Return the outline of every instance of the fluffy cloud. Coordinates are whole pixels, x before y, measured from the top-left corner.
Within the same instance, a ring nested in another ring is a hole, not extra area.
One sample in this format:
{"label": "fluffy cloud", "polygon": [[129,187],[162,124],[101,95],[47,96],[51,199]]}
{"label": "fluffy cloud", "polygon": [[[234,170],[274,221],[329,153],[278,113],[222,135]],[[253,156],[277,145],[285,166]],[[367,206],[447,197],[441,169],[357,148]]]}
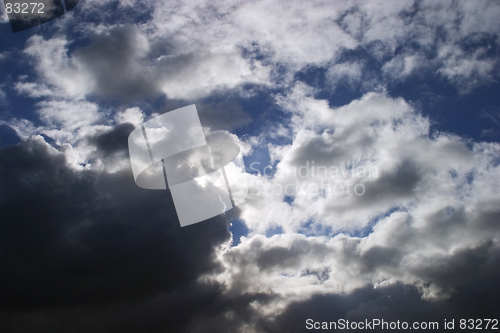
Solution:
{"label": "fluffy cloud", "polygon": [[192,99],[204,97],[215,90],[235,88],[246,83],[266,83],[267,72],[265,68],[254,61],[248,64],[238,49],[231,47],[215,50],[200,50],[189,52],[181,47],[173,54],[159,54],[157,49],[161,46],[151,44],[146,35],[139,30],[128,26],[116,25],[96,31],[92,44],[69,53],[67,40],[62,37],[45,40],[40,36],[34,35],[28,41],[25,53],[35,60],[40,82],[18,82],[16,88],[21,93],[25,93],[32,97],[48,96],[82,98],[89,94],[93,94],[130,101],[148,97],[156,97],[160,92],[171,98]]}
{"label": "fluffy cloud", "polygon": [[[481,2],[481,12],[464,2],[422,2],[402,1],[381,5],[373,2],[345,3],[334,4],[318,2],[313,5],[296,2],[293,6],[275,2],[235,3],[231,5],[212,6],[206,3],[156,3],[143,6],[152,19],[140,26],[131,27],[117,22],[107,26],[91,24],[87,33],[94,37],[91,45],[69,52],[66,38],[61,37],[44,40],[40,35],[30,38],[25,52],[36,60],[38,72],[43,82],[18,82],[18,90],[35,97],[49,94],[47,83],[53,93],[82,97],[90,93],[128,100],[132,100],[164,93],[170,98],[197,99],[218,90],[233,89],[249,84],[264,85],[290,83],[294,74],[307,68],[326,68],[329,73],[328,80],[334,88],[339,80],[346,79],[350,85],[365,85],[365,92],[375,85],[404,80],[409,76],[422,71],[438,73],[461,91],[466,92],[497,77],[497,60],[491,52],[495,47],[498,25],[495,18],[500,9],[494,2]],[[109,4],[92,2],[82,6],[98,16],[100,7],[104,13]],[[349,52],[354,52],[370,59],[371,67],[350,59]],[[139,10],[136,5],[121,3],[122,10]],[[374,77],[374,72],[383,74],[384,80]],[[59,24],[72,24],[72,19]]]}
{"label": "fluffy cloud", "polygon": [[[429,122],[401,99],[393,99],[382,93],[371,93],[342,107],[331,109],[325,101],[315,99],[310,88],[298,84],[290,95],[279,97],[279,103],[293,115],[291,125],[296,137],[290,145],[272,147],[277,163],[273,174],[250,176],[251,193],[240,214],[250,231],[250,237],[243,237],[240,244],[229,251],[224,258],[226,272],[213,278],[227,286],[225,293],[232,295],[251,293],[270,293],[279,297],[257,308],[264,317],[282,313],[291,302],[308,299],[313,295],[350,293],[359,288],[404,284],[414,286],[425,299],[447,299],[458,288],[490,270],[498,258],[500,230],[495,222],[500,217],[498,187],[500,146],[495,143],[469,143],[456,136],[445,133],[429,134]],[[265,232],[277,228],[284,230],[284,234],[266,238]],[[363,185],[363,193],[352,186],[349,194],[347,183]],[[358,170],[377,170],[372,175]]]}
{"label": "fluffy cloud", "polygon": [[[256,57],[265,55],[267,64],[275,66],[285,65],[289,75],[285,77],[288,83],[294,73],[309,67],[328,68],[332,73],[331,81],[334,86],[339,74],[347,70],[357,73],[348,79],[360,82],[369,81],[371,73],[365,69],[363,76],[356,70],[357,62],[349,60],[343,68],[339,66],[339,59],[343,64],[351,51],[367,53],[375,66],[385,74],[388,80],[401,80],[419,71],[437,71],[464,92],[484,83],[479,79],[471,83],[466,82],[476,75],[482,79],[498,75],[493,66],[498,61],[491,55],[485,55],[486,50],[494,48],[494,36],[498,35],[498,25],[495,15],[500,11],[500,7],[494,2],[481,2],[481,9],[473,8],[466,2],[424,2],[402,1],[386,3],[369,2],[343,3],[316,2],[312,5],[297,2],[292,5],[278,2],[258,2],[224,5],[215,7],[202,3],[179,3],[156,6],[153,12],[153,22],[157,38],[171,37],[170,41],[177,49],[200,50],[240,46]],[[474,44],[464,42],[479,34],[487,37]],[[199,28],[200,24],[204,26],[203,32]],[[284,80],[280,74],[276,79]],[[451,47],[455,51],[448,53]]]}
{"label": "fluffy cloud", "polygon": [[33,97],[56,95],[54,96],[63,96],[67,95],[74,98],[81,98],[91,91],[93,83],[92,77],[87,72],[83,70],[81,62],[74,61],[67,55],[67,40],[62,37],[45,40],[42,36],[35,35],[28,40],[25,53],[36,60],[37,64],[36,68],[42,82],[38,84],[19,82],[16,88],[22,93],[26,93]]}
{"label": "fluffy cloud", "polygon": [[[243,211],[243,217],[256,230],[262,232],[276,224],[296,230],[311,219],[336,231],[346,229],[363,228],[375,217],[396,207],[405,207],[419,201],[426,196],[440,196],[446,202],[452,194],[458,201],[454,204],[460,204],[463,199],[461,191],[470,186],[468,178],[478,168],[487,172],[497,172],[490,168],[492,160],[484,160],[481,145],[476,145],[472,150],[458,137],[444,133],[431,136],[429,132],[429,121],[418,113],[402,99],[393,100],[382,93],[369,93],[362,98],[342,107],[331,109],[324,100],[316,100],[304,85],[298,84],[289,96],[278,98],[283,107],[291,112],[291,129],[295,134],[293,142],[288,145],[271,147],[273,159],[278,162],[272,180],[252,175],[255,196],[248,204],[249,209]],[[262,203],[276,202],[278,221],[267,209],[265,213],[258,208]],[[283,212],[300,210],[301,222],[291,223],[296,220]],[[285,196],[294,196],[293,204],[287,204],[282,202]],[[482,160],[482,165],[473,164],[477,160]],[[490,149],[497,149],[494,143]]]}

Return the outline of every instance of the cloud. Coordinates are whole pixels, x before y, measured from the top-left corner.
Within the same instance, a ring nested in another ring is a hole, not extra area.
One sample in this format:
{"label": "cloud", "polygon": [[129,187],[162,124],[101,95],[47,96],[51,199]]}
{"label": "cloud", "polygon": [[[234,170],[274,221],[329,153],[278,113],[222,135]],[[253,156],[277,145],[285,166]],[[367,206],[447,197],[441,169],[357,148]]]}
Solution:
{"label": "cloud", "polygon": [[[416,73],[437,73],[463,93],[493,81],[498,76],[497,61],[493,51],[498,30],[494,14],[500,11],[500,7],[494,2],[485,2],[480,5],[488,15],[484,17],[474,8],[463,2],[435,4],[431,2],[415,3],[409,1],[390,3],[382,6],[369,2],[331,4],[318,2],[313,5],[296,2],[292,7],[276,2],[259,2],[213,6],[203,2],[196,5],[186,2],[145,4],[143,9],[149,13],[151,20],[135,26],[115,22],[108,24],[90,22],[86,33],[93,38],[90,45],[69,51],[67,37],[61,36],[46,41],[40,35],[29,38],[25,53],[34,59],[39,76],[39,82],[18,82],[16,89],[33,97],[65,94],[80,98],[91,94],[131,102],[164,94],[171,99],[199,99],[215,92],[230,89],[240,90],[240,95],[248,94],[243,87],[253,84],[267,89],[270,85],[285,86],[293,82],[295,73],[311,68],[326,68],[331,89],[339,89],[338,80],[345,80],[351,88],[361,86],[365,92],[380,84],[385,85],[405,80]],[[104,9],[110,4],[93,2],[84,7],[99,16],[99,8]],[[365,55],[365,61],[349,59],[353,52]],[[122,2],[118,10],[128,10],[133,5]],[[70,25],[72,20],[58,22]]]}
{"label": "cloud", "polygon": [[[266,332],[305,331],[305,320],[365,319],[426,320],[495,315],[499,256],[499,144],[474,141],[433,129],[432,110],[421,110],[413,102],[392,96],[394,85],[413,87],[413,79],[451,84],[459,93],[472,95],[498,79],[498,6],[497,2],[368,1],[346,2],[241,2],[235,3],[181,2],[86,1],[45,30],[36,30],[26,42],[11,83],[20,96],[34,99],[30,116],[4,115],[0,124],[10,126],[22,139],[18,145],[0,148],[0,264],[2,285],[9,285],[0,298],[0,319],[9,330],[32,331],[162,331],[166,328],[178,332]],[[237,142],[246,158],[250,192],[245,203],[221,216],[180,230],[170,192],[139,189],[133,182],[126,141],[131,130],[157,114],[196,102],[207,140]],[[237,246],[230,247],[229,221],[236,236],[238,223],[249,231]],[[252,161],[262,162],[252,170]]]}
{"label": "cloud", "polygon": [[142,111],[139,107],[131,107],[133,108],[129,108],[122,112],[120,112],[115,115],[115,119],[117,123],[129,123],[137,127],[137,126],[141,125],[144,121],[144,115]]}
{"label": "cloud", "polygon": [[[482,2],[482,10],[489,12],[486,17],[466,2],[442,2],[438,4],[431,2],[398,1],[387,3],[361,2],[336,4],[317,2],[312,5],[295,2],[292,6],[276,2],[256,2],[230,6],[220,6],[207,8],[205,4],[178,3],[174,5],[160,5],[155,7],[152,21],[157,31],[154,36],[171,36],[170,44],[179,49],[197,50],[202,49],[224,48],[240,45],[253,57],[265,57],[265,63],[275,67],[282,65],[289,74],[311,67],[325,68],[332,72],[331,82],[338,80],[338,73],[348,69],[340,66],[352,51],[367,52],[373,66],[386,75],[385,80],[378,79],[380,83],[404,80],[409,76],[422,70],[440,73],[461,91],[466,92],[488,81],[490,76],[497,76],[496,70],[492,66],[497,62],[493,55],[482,57],[484,47],[491,49],[493,45],[473,45],[479,53],[469,52],[465,54],[459,49],[447,52],[474,35],[498,36],[498,26],[493,13],[498,13],[500,7],[494,2]],[[359,82],[371,80],[372,70],[365,68],[362,76],[356,70],[347,79]],[[467,85],[468,79],[477,76],[478,80]],[[293,77],[285,74],[285,83]],[[349,69],[353,68],[356,62],[350,61]],[[177,19],[165,21],[165,17]],[[275,79],[284,79],[282,74]],[[453,73],[464,75],[459,78]],[[198,29],[200,25],[204,26],[203,30]]]}
{"label": "cloud", "polygon": [[46,40],[37,34],[28,39],[26,49],[23,51],[38,62],[36,68],[42,82],[32,82],[28,85],[18,84],[17,89],[21,92],[27,92],[31,97],[48,96],[62,97],[67,96],[71,98],[81,98],[86,94],[90,92],[94,83],[92,77],[82,68],[82,64],[67,56],[67,45],[68,41],[63,37],[59,37]]}
{"label": "cloud", "polygon": [[[8,121],[2,121],[2,123],[14,129],[19,137],[29,137],[35,135],[43,135],[47,138],[64,153],[71,168],[81,170],[105,170],[109,172],[116,172],[130,168],[128,153],[115,147],[126,148],[128,134],[136,126],[141,125],[145,117],[140,107],[132,107],[115,113],[114,119],[109,119],[109,113],[99,109],[97,104],[86,101],[72,101],[61,99],[47,99],[36,104],[37,108],[36,112],[40,122],[38,127],[34,122],[23,119],[12,119]],[[116,149],[121,152],[116,154]]]}
{"label": "cloud", "polygon": [[153,74],[148,66],[141,63],[146,61],[145,57],[147,56],[149,49],[149,43],[146,38],[130,27],[124,26],[116,26],[102,32],[94,38],[92,44],[84,48],[76,50],[73,55],[77,63],[81,63],[83,70],[91,77],[95,84],[92,88],[92,91],[97,94],[107,96],[133,99],[150,96],[154,96],[158,93]]}
{"label": "cloud", "polygon": [[[186,229],[180,239],[176,229],[180,229],[170,195],[166,191],[153,193],[137,187],[129,170],[111,174],[104,172],[79,172],[67,167],[64,154],[49,145],[39,136],[34,136],[16,145],[0,150],[0,169],[2,181],[0,189],[0,209],[4,221],[1,227],[2,247],[9,250],[2,253],[2,283],[11,286],[2,296],[2,308],[37,309],[53,306],[76,306],[92,304],[102,304],[139,299],[191,283],[201,274],[219,268],[213,257],[215,252],[229,237],[224,219],[219,217]],[[119,127],[113,132],[105,134],[106,143],[112,142],[112,136],[121,136]],[[101,145],[102,137],[97,139],[97,145]],[[114,148],[104,147],[104,151]]]}
{"label": "cloud", "polygon": [[493,75],[496,74],[494,70],[495,68],[496,60],[488,57],[483,57],[487,51],[487,48],[480,47],[471,55],[466,55],[462,49],[454,47],[443,47],[439,53],[439,57],[444,59],[444,66],[438,71],[440,73],[451,81],[457,84],[463,91],[467,92],[479,85],[484,84],[484,81],[493,81]]}
{"label": "cloud", "polygon": [[[295,135],[292,144],[274,147],[276,165],[273,174],[249,175],[251,187],[249,198],[241,207],[241,217],[250,231],[249,236],[225,255],[226,272],[213,278],[227,286],[225,293],[232,295],[251,293],[271,293],[280,297],[258,309],[264,316],[277,310],[279,314],[293,301],[305,300],[316,294],[349,294],[360,288],[401,284],[413,286],[419,290],[423,298],[435,300],[450,298],[457,289],[477,278],[479,273],[497,260],[499,230],[492,221],[497,220],[500,212],[493,203],[498,200],[497,187],[499,146],[495,143],[474,143],[470,146],[460,138],[446,133],[430,134],[428,121],[402,99],[393,99],[382,93],[370,93],[342,107],[330,108],[325,101],[314,99],[312,89],[298,84],[291,94],[279,97],[278,101],[292,116],[291,128]],[[336,183],[345,186],[349,183],[363,185],[363,192],[354,189],[339,192]],[[266,232],[279,227],[285,234],[266,238]],[[365,172],[358,176],[360,168],[378,171],[372,175]]]}
{"label": "cloud", "polygon": [[129,26],[118,25],[97,31],[91,45],[76,50],[70,54],[67,45],[68,41],[63,37],[47,40],[35,35],[29,39],[25,53],[36,60],[38,73],[43,82],[18,82],[16,86],[17,90],[32,97],[49,96],[82,98],[90,94],[127,101],[128,102],[150,97],[156,97],[162,92],[170,98],[193,99],[201,98],[216,90],[235,88],[246,83],[266,83],[266,69],[257,63],[248,64],[239,51],[233,47],[212,51],[186,52],[181,49],[174,54],[155,55],[157,47],[140,31]]}
{"label": "cloud", "polygon": [[[369,93],[362,98],[342,107],[331,109],[324,100],[316,100],[308,94],[308,88],[301,84],[296,86],[293,93],[279,98],[279,103],[291,113],[294,138],[291,144],[273,147],[271,151],[274,161],[278,161],[272,180],[253,175],[255,205],[254,210],[250,199],[248,210],[243,210],[243,218],[249,221],[249,225],[261,232],[276,223],[284,228],[298,229],[301,223],[294,224],[295,219],[282,211],[301,211],[302,224],[313,219],[336,230],[363,227],[374,217],[400,205],[405,206],[420,196],[433,194],[437,190],[433,184],[450,184],[449,191],[458,190],[467,180],[467,174],[473,171],[473,160],[479,158],[479,154],[474,154],[460,138],[444,133],[432,138],[429,133],[429,121],[414,111],[412,107],[401,99],[391,99],[383,94]],[[265,202],[276,206],[278,221],[268,209],[264,215],[258,207]],[[293,205],[281,203],[286,195],[294,197]],[[459,176],[454,178],[450,177],[449,170],[454,170]],[[356,186],[357,192],[363,195],[352,195]],[[480,168],[488,169],[487,163]]]}

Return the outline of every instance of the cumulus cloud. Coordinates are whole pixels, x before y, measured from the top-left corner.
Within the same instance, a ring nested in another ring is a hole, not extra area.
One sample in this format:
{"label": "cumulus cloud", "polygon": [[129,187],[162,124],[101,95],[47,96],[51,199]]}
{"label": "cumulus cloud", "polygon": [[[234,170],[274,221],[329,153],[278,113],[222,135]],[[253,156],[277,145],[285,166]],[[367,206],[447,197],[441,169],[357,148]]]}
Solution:
{"label": "cumulus cloud", "polygon": [[[402,99],[393,100],[382,93],[369,93],[362,98],[345,106],[333,109],[323,100],[317,100],[308,94],[308,88],[299,83],[291,95],[279,97],[280,103],[292,113],[292,130],[295,134],[293,142],[288,145],[272,147],[273,159],[278,162],[272,180],[254,175],[256,208],[243,211],[243,217],[253,215],[248,221],[256,221],[252,227],[262,231],[277,223],[285,228],[291,227],[288,214],[276,213],[282,217],[278,223],[267,210],[265,214],[259,213],[260,201],[267,202],[274,197],[281,202],[285,196],[294,196],[293,204],[280,204],[275,207],[283,207],[287,211],[302,210],[302,224],[313,218],[335,230],[363,227],[374,217],[400,205],[405,206],[423,195],[438,195],[436,184],[449,183],[449,193],[441,192],[445,197],[462,187],[467,181],[467,175],[475,170],[473,161],[482,155],[470,150],[460,138],[446,133],[430,136],[428,119],[424,118]],[[481,168],[489,171],[490,161],[486,162]],[[296,224],[293,228],[297,230],[301,224]]]}
{"label": "cumulus cloud", "polygon": [[[339,66],[338,60],[348,56],[350,51],[365,52],[377,62],[376,66],[391,80],[401,80],[416,72],[424,70],[438,71],[461,91],[467,91],[485,82],[477,81],[467,84],[468,80],[476,75],[483,78],[498,75],[491,65],[497,63],[493,56],[483,56],[484,50],[494,47],[491,43],[465,46],[476,48],[475,52],[468,49],[465,55],[459,48],[448,54],[449,48],[464,47],[463,41],[481,33],[490,37],[498,35],[498,25],[494,16],[500,9],[494,2],[482,2],[481,9],[473,8],[466,2],[424,2],[402,1],[387,3],[378,3],[372,2],[340,3],[336,4],[317,2],[312,5],[299,3],[288,5],[277,2],[257,2],[211,7],[204,4],[178,3],[154,7],[153,21],[157,36],[172,36],[171,43],[177,47],[192,50],[230,47],[237,44],[248,50],[250,55],[266,56],[266,63],[274,65],[284,64],[290,74],[312,66],[329,69],[332,73],[330,80],[334,82],[339,79],[338,75],[347,70],[356,72],[348,78],[359,83],[371,79],[366,68],[361,76],[354,62],[345,67]],[[206,28],[201,32],[198,25],[202,25]],[[176,18],[171,21],[164,18]]]}
{"label": "cumulus cloud", "polygon": [[63,37],[46,40],[36,35],[29,39],[25,53],[37,61],[37,71],[42,82],[18,82],[16,86],[20,93],[25,93],[32,97],[49,96],[82,98],[91,93],[102,96],[131,101],[147,97],[155,97],[161,92],[170,98],[193,99],[204,97],[215,90],[234,88],[246,83],[266,83],[266,69],[257,63],[249,64],[242,56],[241,52],[233,46],[218,50],[196,50],[199,52],[189,52],[181,48],[173,54],[157,54],[156,48],[142,31],[126,26],[118,25],[96,31],[96,35],[91,45],[76,50],[70,54],[68,50],[67,40]]}
{"label": "cumulus cloud", "polygon": [[68,93],[69,97],[77,98],[81,98],[91,90],[93,83],[92,77],[82,68],[82,64],[77,61],[73,61],[67,54],[67,40],[63,37],[54,38],[47,40],[37,34],[27,41],[26,54],[36,59],[37,63],[36,68],[42,82],[35,84],[31,81],[27,86],[21,82],[17,85],[17,89],[21,92],[28,93],[31,97],[48,96],[63,96]]}
{"label": "cumulus cloud", "polygon": [[129,123],[137,127],[137,126],[141,125],[144,121],[144,114],[140,108],[138,107],[131,107],[133,108],[129,108],[122,112],[120,112],[115,115],[115,119],[117,123]]}
{"label": "cumulus cloud", "polygon": [[[342,107],[330,108],[326,102],[312,97],[311,89],[299,84],[290,95],[279,97],[280,104],[292,113],[292,129],[296,134],[291,145],[273,148],[277,164],[273,175],[251,175],[250,199],[241,208],[241,216],[250,230],[250,236],[245,238],[225,256],[226,272],[214,278],[226,285],[228,294],[255,293],[271,293],[281,296],[260,309],[263,315],[285,310],[290,302],[308,298],[312,295],[329,293],[336,294],[350,293],[359,288],[404,284],[416,287],[424,299],[448,299],[456,289],[475,278],[497,260],[499,230],[496,224],[500,213],[494,202],[498,201],[498,158],[500,151],[497,143],[474,143],[471,147],[459,137],[445,133],[429,134],[429,122],[402,99],[393,99],[382,93],[371,93]],[[265,238],[266,232],[277,227],[284,231],[283,235]],[[347,183],[363,185],[363,191],[354,189],[347,190]],[[377,170],[376,174],[363,173],[359,176],[359,170]]]}
{"label": "cumulus cloud", "polygon": [[[171,290],[178,285],[188,284],[202,272],[218,268],[212,257],[215,249],[230,238],[223,218],[214,218],[212,223],[200,224],[185,230],[183,238],[172,237],[174,229],[180,229],[171,198],[166,191],[152,196],[149,192],[137,187],[129,170],[111,174],[106,172],[81,172],[73,170],[66,165],[65,155],[49,145],[39,136],[33,136],[17,145],[5,148],[0,153],[1,186],[0,190],[2,219],[2,247],[13,250],[8,253],[4,252],[2,260],[2,282],[11,286],[2,298],[2,307],[14,305],[18,308],[37,308],[49,305],[81,305],[95,302],[126,301],[138,296]],[[102,137],[96,139],[96,143],[106,152],[117,148],[109,147],[112,135],[119,137],[121,128],[117,128],[114,132],[105,134],[107,146],[103,147]],[[123,206],[129,206],[129,211],[124,211]],[[18,269],[16,265],[22,265],[24,269]]]}
{"label": "cumulus cloud", "polygon": [[[80,98],[90,93],[129,101],[164,94],[170,98],[191,100],[204,97],[215,91],[240,88],[251,83],[267,87],[272,83],[280,86],[293,80],[294,74],[309,68],[326,68],[329,74],[328,79],[334,89],[340,80],[346,80],[351,87],[362,86],[365,92],[377,85],[403,80],[422,71],[438,73],[462,92],[467,92],[498,77],[497,62],[493,52],[499,28],[495,18],[500,9],[494,2],[482,2],[480,11],[464,2],[425,2],[401,1],[383,5],[372,2],[344,3],[325,3],[285,5],[279,2],[258,2],[213,6],[206,3],[181,2],[144,4],[144,8],[152,20],[133,26],[117,22],[106,25],[90,24],[87,34],[93,37],[90,45],[70,51],[65,36],[45,40],[39,35],[29,39],[25,52],[37,62],[39,82],[18,82],[16,89],[33,97],[64,93]],[[108,2],[93,2],[83,6],[99,17],[99,7],[104,13]],[[349,51],[364,55],[365,61],[352,61]],[[124,2],[119,5],[122,10],[135,10],[135,5]],[[73,24],[71,19],[59,24]]]}

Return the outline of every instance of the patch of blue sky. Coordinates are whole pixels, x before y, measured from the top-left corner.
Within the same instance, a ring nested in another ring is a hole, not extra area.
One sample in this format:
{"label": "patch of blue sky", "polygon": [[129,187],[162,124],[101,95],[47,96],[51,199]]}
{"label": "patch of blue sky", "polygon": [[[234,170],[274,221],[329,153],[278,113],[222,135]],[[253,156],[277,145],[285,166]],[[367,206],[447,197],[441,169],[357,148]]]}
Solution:
{"label": "patch of blue sky", "polygon": [[36,110],[36,104],[42,98],[26,98],[18,93],[15,87],[21,76],[26,76],[30,78],[36,77],[36,72],[28,60],[23,54],[23,50],[27,39],[35,34],[35,30],[40,28],[30,29],[13,34],[8,23],[0,24],[0,36],[2,36],[2,41],[0,44],[0,53],[6,54],[0,62],[0,71],[2,75],[0,78],[0,88],[4,91],[6,100],[5,103],[0,103],[0,120],[7,120],[14,117],[22,118],[35,122],[39,119],[34,111]]}
{"label": "patch of blue sky", "polygon": [[233,241],[231,246],[236,246],[241,243],[240,237],[244,236],[248,236],[249,230],[243,221],[239,219],[231,219],[231,224],[229,228],[229,230],[233,236]]}
{"label": "patch of blue sky", "polygon": [[245,128],[240,130],[245,132],[234,131],[236,135],[244,134],[252,136],[256,136],[260,135],[263,129],[268,129],[274,125],[281,124],[289,121],[289,115],[284,112],[275,102],[274,95],[282,91],[277,89],[271,90],[266,90],[262,90],[256,91],[254,96],[250,98],[242,98],[238,100],[244,111],[248,113],[252,117],[253,121]]}
{"label": "patch of blue sky", "polygon": [[279,234],[283,234],[284,232],[282,226],[276,226],[271,228],[270,228],[266,230],[265,236],[268,238],[269,238],[275,235]]}
{"label": "patch of blue sky", "polygon": [[298,234],[301,234],[307,236],[325,236],[329,237],[331,233],[331,226],[329,229],[315,222],[314,220],[310,219],[300,226],[300,227],[297,231]]}
{"label": "patch of blue sky", "polygon": [[20,138],[17,134],[15,130],[14,130],[10,127],[6,125],[0,125],[0,148],[4,148],[4,147],[17,144],[20,140]]}
{"label": "patch of blue sky", "polygon": [[253,148],[253,151],[251,155],[243,157],[247,173],[254,174],[259,174],[261,175],[265,173],[270,176],[274,175],[273,169],[266,168],[270,165],[271,161],[268,146],[266,145],[260,145]]}
{"label": "patch of blue sky", "polygon": [[293,196],[285,195],[283,201],[288,204],[291,205],[292,205],[295,199],[295,197]]}
{"label": "patch of blue sky", "polygon": [[329,101],[330,107],[338,107],[349,103],[354,100],[360,98],[363,94],[362,90],[352,89],[347,79],[341,79],[337,82],[336,89],[331,89],[326,80],[327,69],[322,67],[308,66],[295,74],[295,80],[305,83],[317,90],[314,96],[317,99],[324,99]]}

